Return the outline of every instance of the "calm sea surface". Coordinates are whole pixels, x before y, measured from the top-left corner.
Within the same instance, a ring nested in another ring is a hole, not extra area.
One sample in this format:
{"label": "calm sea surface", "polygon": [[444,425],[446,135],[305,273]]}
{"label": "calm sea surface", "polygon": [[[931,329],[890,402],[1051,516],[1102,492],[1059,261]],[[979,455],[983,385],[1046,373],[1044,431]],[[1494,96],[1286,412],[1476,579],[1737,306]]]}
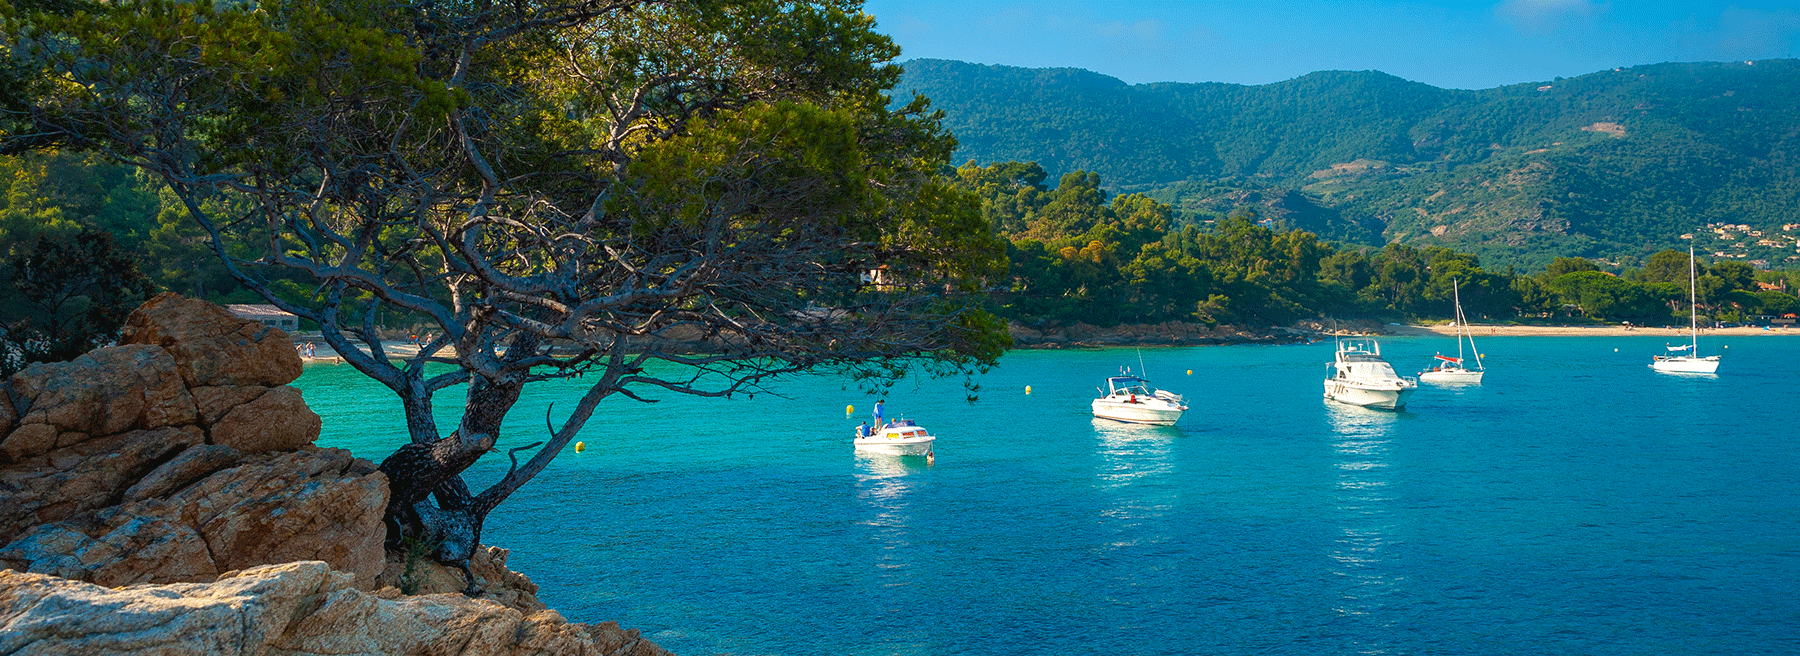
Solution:
{"label": "calm sea surface", "polygon": [[[1726,355],[1718,377],[1656,374],[1645,365],[1670,337],[1482,338],[1489,368],[1486,385],[1466,388],[1422,387],[1403,414],[1372,411],[1321,401],[1321,382],[1332,344],[1143,349],[1144,371],[1161,386],[1186,395],[1193,409],[1173,428],[1134,427],[1092,419],[1088,405],[1103,378],[1139,361],[1137,350],[1017,351],[983,379],[982,400],[967,404],[959,380],[906,381],[887,395],[888,414],[913,419],[937,433],[936,460],[857,456],[848,440],[875,400],[836,380],[797,377],[752,400],[667,399],[654,405],[610,399],[587,428],[585,454],[569,450],[489,519],[486,540],[514,550],[510,565],[543,585],[542,599],[574,621],[619,620],[682,656],[778,654],[1800,654],[1800,337],[1703,338],[1702,352]],[[311,366],[297,383],[326,423],[322,442],[379,461],[404,439],[398,406],[384,390],[342,366]],[[547,404],[574,395],[567,387],[538,389],[519,404],[501,447],[541,440]],[[1444,338],[1388,338],[1381,345],[1398,370],[1411,374],[1452,341]],[[470,472],[477,490],[506,470],[504,454],[492,454]],[[461,397],[444,394],[445,422]]]}

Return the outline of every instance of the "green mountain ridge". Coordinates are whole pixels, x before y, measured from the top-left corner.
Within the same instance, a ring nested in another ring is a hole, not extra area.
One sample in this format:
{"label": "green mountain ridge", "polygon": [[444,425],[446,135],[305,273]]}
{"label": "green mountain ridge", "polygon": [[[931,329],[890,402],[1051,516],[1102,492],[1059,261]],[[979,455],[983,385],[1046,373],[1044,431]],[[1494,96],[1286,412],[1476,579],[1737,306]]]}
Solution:
{"label": "green mountain ridge", "polygon": [[1682,234],[1700,235],[1703,250],[1713,251],[1708,224],[1742,224],[1773,235],[1786,234],[1789,246],[1742,249],[1727,256],[1779,267],[1800,264],[1789,225],[1800,219],[1800,60],[1660,64],[1603,71],[1579,77],[1481,90],[1443,89],[1374,71],[1324,71],[1273,84],[1159,83],[1134,85],[1081,69],[1031,69],[925,59],[908,61],[894,97],[927,96],[962,143],[957,158],[981,162],[1036,161],[1054,178],[1073,169],[1097,172],[1117,191],[1139,192],[1175,206],[1188,219],[1209,219],[1246,205],[1278,223],[1353,243],[1441,245],[1475,253],[1488,265],[1539,268],[1556,255],[1577,255],[1632,265],[1659,249],[1682,246]]}

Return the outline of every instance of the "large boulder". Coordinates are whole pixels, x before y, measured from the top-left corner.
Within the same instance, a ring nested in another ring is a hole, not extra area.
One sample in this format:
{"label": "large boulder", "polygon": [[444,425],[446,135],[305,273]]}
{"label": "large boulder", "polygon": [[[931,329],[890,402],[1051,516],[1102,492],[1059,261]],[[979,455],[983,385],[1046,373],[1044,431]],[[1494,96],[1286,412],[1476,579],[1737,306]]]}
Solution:
{"label": "large boulder", "polygon": [[[128,345],[97,349],[68,362],[34,364],[15,374],[9,382],[12,394],[29,402],[18,424],[42,424],[54,427],[59,433],[76,432],[91,435],[112,435],[136,429],[149,429],[193,424],[197,417],[196,407],[177,369],[177,363],[166,351],[156,346]],[[16,459],[40,454],[24,451],[9,454]]]}
{"label": "large boulder", "polygon": [[387,498],[386,480],[373,464],[337,449],[244,455],[221,445],[200,445],[175,456],[121,493],[126,503],[34,526],[0,548],[0,562],[15,568],[108,585],[209,580],[222,571],[297,560],[320,560],[353,576],[354,583],[370,589],[383,568],[383,512]]}
{"label": "large boulder", "polygon": [[372,464],[342,451],[313,448],[322,424],[297,389],[286,385],[300,374],[300,361],[285,333],[236,317],[209,303],[164,293],[137,309],[127,321],[125,344],[95,350],[70,362],[33,364],[0,385],[0,565],[111,585],[151,582],[209,581],[221,571],[294,560],[320,560],[350,574],[358,585],[372,586],[383,565],[385,479]]}
{"label": "large boulder", "polygon": [[373,594],[355,588],[350,574],[332,571],[324,562],[298,562],[225,573],[214,582],[108,588],[40,574],[0,570],[0,653],[16,656],[160,654],[206,656],[333,656],[345,654],[429,656],[668,656],[668,652],[611,622],[600,625],[570,624],[554,611],[521,612],[490,601],[449,594],[403,596],[391,587]]}
{"label": "large boulder", "polygon": [[284,385],[298,378],[302,370],[302,363],[289,337],[279,329],[236,317],[217,305],[166,292],[146,302],[130,315],[121,331],[122,343],[160,346],[172,355],[188,387],[257,385],[271,387]]}
{"label": "large boulder", "polygon": [[319,435],[322,427],[321,418],[307,406],[299,389],[286,385],[269,389],[252,400],[235,406],[210,426],[211,443],[227,446],[244,452],[278,451],[291,450],[312,444]]}

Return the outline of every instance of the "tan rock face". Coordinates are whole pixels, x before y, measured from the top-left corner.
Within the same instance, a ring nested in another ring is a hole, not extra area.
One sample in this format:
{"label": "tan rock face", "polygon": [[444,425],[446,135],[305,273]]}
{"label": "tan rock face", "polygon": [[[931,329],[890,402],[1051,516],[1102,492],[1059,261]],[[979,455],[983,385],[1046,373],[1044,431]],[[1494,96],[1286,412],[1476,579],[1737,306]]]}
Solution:
{"label": "tan rock face", "polygon": [[352,577],[318,562],[298,562],[225,573],[216,582],[127,587],[116,590],[39,574],[0,570],[0,645],[0,652],[16,656],[146,654],[189,654],[200,656],[383,654],[418,656],[669,656],[666,651],[611,622],[596,626],[569,623],[553,611],[520,612],[489,601],[449,594],[400,597],[363,592],[352,587]]}
{"label": "tan rock face", "polygon": [[0,558],[18,568],[106,585],[206,580],[223,571],[296,560],[321,560],[353,576],[354,583],[370,588],[382,568],[384,527],[381,521],[387,493],[385,477],[370,463],[337,449],[244,455],[218,445],[199,445],[168,461],[124,493],[127,503],[33,527],[0,549]]}
{"label": "tan rock face", "polygon": [[134,430],[193,424],[198,414],[172,358],[160,347],[140,345],[127,345],[98,349],[66,363],[36,363],[15,374],[9,382],[13,392],[31,401],[19,424],[49,424],[61,431],[105,435]]}
{"label": "tan rock face", "polygon": [[299,389],[289,386],[274,388],[246,403],[236,406],[212,425],[210,434],[213,443],[227,446],[248,453],[297,449],[310,444],[318,437],[322,426],[320,417],[308,408]]}
{"label": "tan rock face", "polygon": [[232,448],[220,445],[203,444],[191,447],[183,451],[173,459],[163,464],[125,491],[123,501],[133,502],[166,495],[176,491],[199,479],[215,472],[237,464],[242,460],[242,454]]}
{"label": "tan rock face", "polygon": [[[6,436],[16,423],[17,414],[10,400],[0,394],[0,436]],[[0,392],[5,391],[0,388]]]}
{"label": "tan rock face", "polygon": [[188,299],[172,293],[164,293],[148,301],[129,316],[122,330],[122,343],[158,345],[171,354],[188,386],[280,386],[291,382],[302,374],[301,362],[286,332],[232,316],[221,307],[196,299]]}
{"label": "tan rock face", "polygon": [[204,437],[196,426],[138,431],[88,440],[35,457],[0,470],[0,525],[0,543],[10,542],[31,526],[64,520],[80,513],[105,506],[167,458],[187,447],[203,443]]}
{"label": "tan rock face", "polygon": [[353,574],[358,585],[369,586],[382,569],[385,528],[382,522],[388,490],[385,478],[370,461],[355,458],[340,448],[319,451],[276,454],[264,467],[239,466],[201,481],[171,500],[195,509],[194,518],[221,571],[295,560],[322,560]]}
{"label": "tan rock face", "polygon": [[48,424],[31,424],[18,427],[0,441],[0,458],[7,462],[15,461],[47,453],[56,447],[58,438],[58,431],[56,427]]}
{"label": "tan rock face", "polygon": [[337,450],[312,449],[321,419],[307,408],[299,390],[284,385],[299,375],[299,360],[285,334],[232,316],[214,305],[163,294],[133,313],[127,329],[135,343],[95,350],[70,362],[34,365],[4,382],[7,430],[0,433],[0,561],[9,566],[108,584],[210,580],[220,571],[294,560],[323,560],[369,587],[382,569],[386,483],[373,464]]}
{"label": "tan rock face", "polygon": [[203,386],[191,388],[190,392],[194,399],[199,413],[199,421],[204,426],[211,426],[217,422],[235,407],[254,400],[269,391],[271,387],[261,386]]}

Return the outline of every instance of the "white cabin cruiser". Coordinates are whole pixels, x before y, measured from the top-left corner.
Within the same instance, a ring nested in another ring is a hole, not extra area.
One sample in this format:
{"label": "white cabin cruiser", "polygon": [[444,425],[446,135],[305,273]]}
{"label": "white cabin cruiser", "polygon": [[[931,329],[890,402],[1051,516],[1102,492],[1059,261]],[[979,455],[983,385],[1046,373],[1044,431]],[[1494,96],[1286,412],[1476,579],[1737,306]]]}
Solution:
{"label": "white cabin cruiser", "polygon": [[1108,387],[1103,396],[1092,401],[1092,412],[1095,417],[1123,422],[1167,426],[1173,426],[1188,409],[1183,396],[1164,390],[1155,390],[1147,380],[1134,376],[1116,376],[1107,379]]}
{"label": "white cabin cruiser", "polygon": [[1406,395],[1417,389],[1417,379],[1397,375],[1391,365],[1380,357],[1379,345],[1374,339],[1359,338],[1338,340],[1335,362],[1330,364],[1332,374],[1323,382],[1325,398],[1349,404],[1376,408],[1398,410],[1404,408]]}
{"label": "white cabin cruiser", "polygon": [[1683,353],[1679,355],[1661,355],[1653,356],[1653,361],[1649,366],[1656,371],[1672,373],[1688,373],[1715,374],[1722,358],[1718,355],[1701,357],[1698,352],[1697,329],[1697,296],[1695,291],[1697,274],[1693,251],[1690,246],[1690,345],[1666,347],[1669,353]]}
{"label": "white cabin cruiser", "polygon": [[869,435],[858,435],[854,441],[855,450],[892,455],[911,456],[930,455],[935,438],[924,428],[907,419],[897,419],[882,426],[875,427]]}

